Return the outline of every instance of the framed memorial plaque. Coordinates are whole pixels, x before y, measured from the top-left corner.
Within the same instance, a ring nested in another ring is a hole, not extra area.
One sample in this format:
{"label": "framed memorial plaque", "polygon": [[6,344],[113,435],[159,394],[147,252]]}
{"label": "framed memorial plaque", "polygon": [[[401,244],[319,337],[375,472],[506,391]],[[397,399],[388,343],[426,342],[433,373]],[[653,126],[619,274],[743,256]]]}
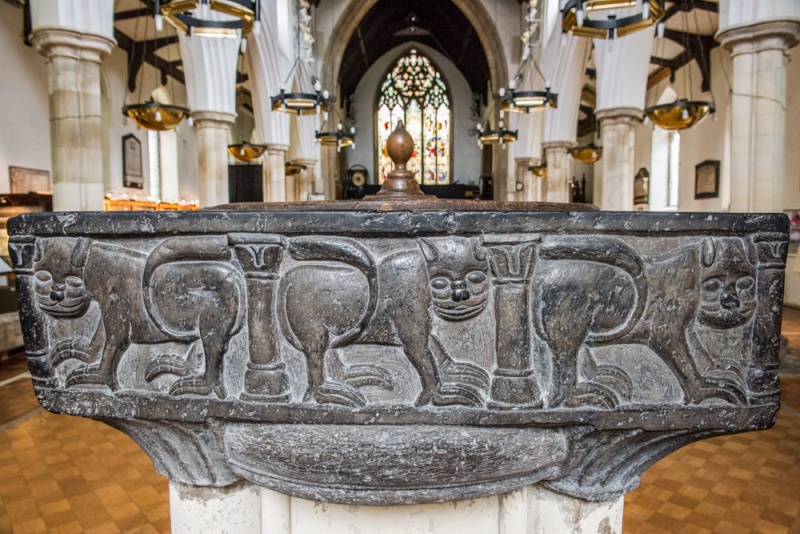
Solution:
{"label": "framed memorial plaque", "polygon": [[123,183],[124,187],[144,189],[144,181],[142,169],[142,158],[141,143],[137,137],[133,134],[129,134],[122,137],[123,149]]}
{"label": "framed memorial plaque", "polygon": [[719,174],[720,164],[719,160],[708,160],[696,165],[695,199],[714,198],[719,198]]}
{"label": "framed memorial plaque", "polygon": [[12,194],[43,193],[50,194],[52,190],[50,175],[50,171],[11,166],[9,166],[10,190]]}

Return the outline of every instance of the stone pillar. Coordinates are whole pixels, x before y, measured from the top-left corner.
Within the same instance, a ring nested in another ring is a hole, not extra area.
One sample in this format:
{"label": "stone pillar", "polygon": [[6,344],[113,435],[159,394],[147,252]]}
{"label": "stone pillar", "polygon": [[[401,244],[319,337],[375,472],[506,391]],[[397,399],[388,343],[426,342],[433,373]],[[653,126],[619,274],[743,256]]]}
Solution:
{"label": "stone pillar", "polygon": [[267,152],[267,156],[264,160],[263,168],[264,172],[264,180],[263,184],[264,198],[264,202],[285,202],[287,199],[285,167],[288,145],[276,144],[268,144]]}
{"label": "stone pillar", "polygon": [[716,38],[730,51],[733,60],[731,162],[731,198],[730,211],[735,212],[777,212],[784,209],[786,103],[787,99],[786,68],[789,49],[797,44],[800,36],[800,20],[770,20],[752,24],[721,29]]}
{"label": "stone pillar", "polygon": [[[185,73],[188,106],[192,111],[197,139],[198,169],[198,182],[200,193],[200,207],[208,207],[229,202],[228,179],[228,157],[229,131],[236,118],[236,67],[240,44],[239,39],[206,37],[178,32],[182,59]],[[226,15],[212,11],[209,16],[216,20],[224,20]]]}
{"label": "stone pillar", "polygon": [[317,160],[309,159],[296,159],[294,162],[307,167],[297,175],[295,181],[296,193],[295,198],[299,201],[305,201],[308,199],[308,195],[314,193],[315,191]]}
{"label": "stone pillar", "polygon": [[545,151],[547,164],[547,176],[544,182],[544,200],[548,202],[557,202],[564,203],[571,201],[570,190],[571,166],[572,164],[571,157],[567,151],[575,143],[567,142],[547,142],[542,144]]}
{"label": "stone pillar", "polygon": [[191,114],[195,124],[197,155],[198,153],[198,178],[200,206],[207,207],[229,203],[228,168],[228,155],[229,129],[236,119],[234,114],[210,111],[199,111]]}
{"label": "stone pillar", "polygon": [[535,201],[535,181],[532,172],[528,170],[532,165],[539,164],[536,158],[525,157],[523,158],[515,158],[515,184],[520,183],[524,185],[522,191],[516,191],[514,200],[519,201]]}
{"label": "stone pillar", "polygon": [[603,155],[600,161],[602,168],[602,179],[595,181],[594,199],[601,209],[611,211],[628,211],[633,210],[634,177],[636,173],[635,164],[635,134],[636,126],[642,119],[642,110],[635,108],[616,108],[597,111],[596,116],[600,122],[602,135]]}
{"label": "stone pillar", "polygon": [[103,162],[101,134],[101,78],[100,71],[102,59],[109,54],[116,43],[113,39],[104,35],[84,33],[69,29],[54,27],[35,27],[30,39],[37,51],[47,58],[48,68],[53,190],[54,211],[102,211],[104,195]]}

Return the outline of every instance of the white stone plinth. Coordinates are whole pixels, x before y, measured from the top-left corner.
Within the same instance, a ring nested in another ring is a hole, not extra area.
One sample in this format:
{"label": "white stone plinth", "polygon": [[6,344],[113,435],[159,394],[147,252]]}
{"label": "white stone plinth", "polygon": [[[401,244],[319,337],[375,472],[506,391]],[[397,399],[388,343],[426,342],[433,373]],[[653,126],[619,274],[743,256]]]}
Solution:
{"label": "white stone plinth", "polygon": [[433,504],[401,506],[357,506],[322,503],[292,497],[243,482],[226,488],[199,488],[171,482],[170,491],[172,533],[301,534],[549,534],[581,532],[622,533],[623,497],[614,501],[597,503],[565,496],[538,486],[528,486],[510,493],[472,500]]}

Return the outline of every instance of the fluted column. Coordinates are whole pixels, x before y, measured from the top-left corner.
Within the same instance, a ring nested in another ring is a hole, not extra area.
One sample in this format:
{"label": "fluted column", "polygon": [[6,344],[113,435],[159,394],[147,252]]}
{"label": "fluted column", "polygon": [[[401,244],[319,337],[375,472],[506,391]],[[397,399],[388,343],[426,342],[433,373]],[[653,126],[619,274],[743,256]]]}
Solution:
{"label": "fluted column", "polygon": [[[38,52],[46,58],[48,67],[53,193],[54,211],[102,211],[104,198],[103,153],[101,137],[101,63],[116,44],[113,38],[113,7],[97,0],[79,0],[56,3],[45,0],[32,0],[31,7],[33,28],[31,41]],[[86,20],[75,15],[87,14]]]}
{"label": "fluted column", "polygon": [[796,45],[800,36],[800,20],[770,20],[722,28],[716,37],[731,53],[733,62],[731,160],[731,199],[730,210],[734,212],[775,212],[784,210],[786,105],[787,99],[786,66],[789,49]]}
{"label": "fluted column", "polygon": [[570,202],[571,198],[570,193],[570,183],[572,159],[567,150],[575,144],[572,142],[561,142],[546,142],[542,145],[545,151],[547,164],[547,176],[544,182],[544,200],[548,202],[557,202],[559,203]]}
{"label": "fluted column", "polygon": [[602,168],[602,180],[595,180],[595,199],[603,210],[616,211],[628,211],[633,210],[635,167],[635,137],[636,125],[642,121],[642,110],[635,108],[618,108],[598,111],[596,116],[601,126],[603,150],[603,155],[600,161]]}
{"label": "fluted column", "polygon": [[210,111],[200,111],[191,113],[195,124],[197,155],[198,153],[198,178],[200,206],[206,207],[229,203],[228,164],[228,147],[230,126],[235,122],[235,114]]}
{"label": "fluted column", "polygon": [[[236,68],[240,39],[235,39],[185,35],[179,32],[181,53],[186,79],[187,100],[194,120],[197,138],[198,174],[201,208],[229,202],[228,179],[228,157],[229,129],[236,117]],[[212,12],[213,18],[222,19],[224,15]]]}

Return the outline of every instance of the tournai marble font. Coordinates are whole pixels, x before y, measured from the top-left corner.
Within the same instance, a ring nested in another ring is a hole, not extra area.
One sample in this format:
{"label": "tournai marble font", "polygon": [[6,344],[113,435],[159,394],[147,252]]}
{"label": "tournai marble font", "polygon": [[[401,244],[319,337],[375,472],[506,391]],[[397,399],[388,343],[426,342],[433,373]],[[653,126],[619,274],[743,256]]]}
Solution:
{"label": "tournai marble font", "polygon": [[151,457],[159,471],[179,483],[220,487],[244,479],[284,493],[327,502],[359,504],[405,504],[458,500],[499,493],[537,482],[561,493],[591,500],[611,500],[634,488],[645,468],[671,451],[701,438],[770,427],[779,406],[777,363],[788,223],[784,215],[599,212],[588,207],[463,201],[452,204],[420,197],[409,178],[399,140],[391,152],[397,166],[383,193],[363,202],[261,206],[227,206],[196,212],[27,214],[8,222],[30,368],[38,398],[47,410],[98,419],[130,435]]}

